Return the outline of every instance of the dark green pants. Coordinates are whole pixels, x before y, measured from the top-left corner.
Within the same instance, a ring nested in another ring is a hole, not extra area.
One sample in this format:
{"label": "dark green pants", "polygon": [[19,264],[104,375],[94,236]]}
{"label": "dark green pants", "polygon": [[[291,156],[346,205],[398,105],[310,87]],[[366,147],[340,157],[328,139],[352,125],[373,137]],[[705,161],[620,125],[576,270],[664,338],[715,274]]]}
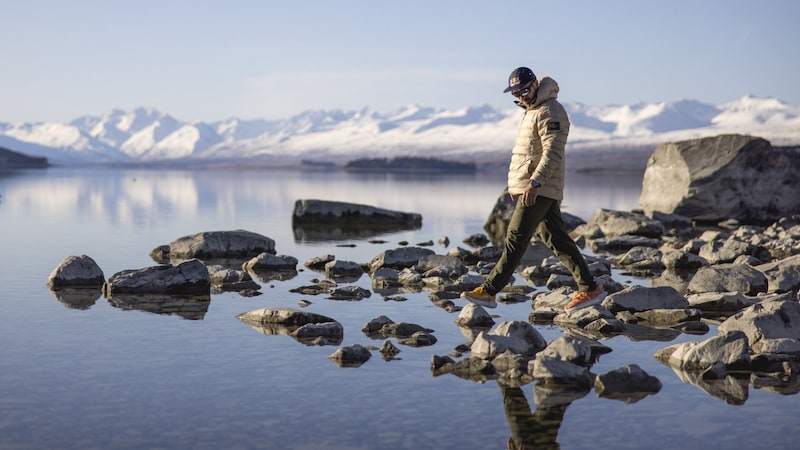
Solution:
{"label": "dark green pants", "polygon": [[529,246],[534,232],[540,237],[572,274],[580,291],[591,291],[597,287],[590,273],[586,260],[580,250],[567,232],[560,211],[560,201],[541,196],[537,197],[535,204],[529,207],[524,207],[521,195],[517,200],[516,206],[509,223],[506,235],[504,251],[497,263],[483,284],[484,288],[493,295],[502,290],[510,281],[516,269]]}

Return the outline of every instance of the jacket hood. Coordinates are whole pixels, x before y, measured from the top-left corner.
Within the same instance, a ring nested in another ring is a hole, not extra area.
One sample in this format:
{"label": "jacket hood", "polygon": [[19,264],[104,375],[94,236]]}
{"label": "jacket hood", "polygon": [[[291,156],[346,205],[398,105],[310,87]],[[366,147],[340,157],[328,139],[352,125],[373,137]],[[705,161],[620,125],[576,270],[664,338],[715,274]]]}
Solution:
{"label": "jacket hood", "polygon": [[547,101],[552,99],[556,99],[559,91],[559,87],[556,81],[550,77],[544,76],[539,81],[539,87],[534,100],[532,104],[527,107],[527,108],[519,103],[519,101],[515,101],[516,104],[521,107],[527,109],[535,108]]}
{"label": "jacket hood", "polygon": [[552,99],[556,99],[559,91],[559,87],[557,83],[554,79],[544,76],[546,77],[541,78],[538,90],[536,96],[536,98],[531,106],[532,107],[536,107],[545,102]]}

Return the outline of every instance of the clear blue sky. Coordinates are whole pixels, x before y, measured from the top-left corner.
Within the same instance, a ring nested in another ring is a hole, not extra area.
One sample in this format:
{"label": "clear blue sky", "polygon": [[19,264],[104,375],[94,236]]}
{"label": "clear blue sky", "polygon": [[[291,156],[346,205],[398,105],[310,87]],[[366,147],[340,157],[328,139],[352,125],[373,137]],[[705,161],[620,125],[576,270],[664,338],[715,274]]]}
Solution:
{"label": "clear blue sky", "polygon": [[538,75],[550,75],[560,83],[562,100],[596,106],[691,99],[720,105],[748,94],[776,98],[800,106],[800,0],[551,1],[440,1],[432,0],[376,1],[106,0],[19,0],[0,3],[0,121],[67,121],[83,115],[98,115],[111,109],[150,106],[186,121],[213,121],[230,117],[279,119],[310,109],[360,109],[367,106],[385,113],[410,103],[447,108],[484,105],[508,107],[513,99],[501,92],[512,69],[526,64]]}

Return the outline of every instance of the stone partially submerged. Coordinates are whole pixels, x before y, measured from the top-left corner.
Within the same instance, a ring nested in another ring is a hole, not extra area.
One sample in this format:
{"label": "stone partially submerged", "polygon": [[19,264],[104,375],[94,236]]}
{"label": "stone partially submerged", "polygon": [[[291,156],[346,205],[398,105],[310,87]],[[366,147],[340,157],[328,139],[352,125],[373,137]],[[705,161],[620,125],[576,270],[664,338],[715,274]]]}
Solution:
{"label": "stone partially submerged", "polygon": [[384,233],[421,228],[422,220],[421,214],[396,211],[365,205],[352,203],[311,199],[300,199],[295,202],[292,220],[292,225],[296,241],[310,241],[341,240],[349,238],[363,238]]}
{"label": "stone partially submerged", "polygon": [[263,253],[275,254],[275,242],[271,238],[245,230],[234,230],[232,231],[219,231],[203,232],[179,238],[167,245],[160,246],[151,251],[150,256],[157,262],[162,263],[171,260],[182,260],[195,258],[203,260],[243,260],[251,258]]}
{"label": "stone partially submerged", "polygon": [[52,271],[47,280],[47,285],[50,289],[55,290],[63,288],[100,288],[105,281],[103,272],[94,260],[85,254],[80,256],[70,256],[66,258]]}
{"label": "stone partially submerged", "polygon": [[745,222],[764,222],[800,212],[800,179],[796,176],[800,168],[800,152],[796,148],[786,149],[777,149],[764,139],[739,135],[723,135],[660,145],[649,159],[643,180],[639,206],[648,216],[655,212],[680,214],[697,220],[718,222],[732,218]]}
{"label": "stone partially submerged", "polygon": [[162,265],[132,270],[124,270],[111,276],[102,288],[107,299],[119,294],[134,294],[138,295],[147,294],[192,295],[210,295],[211,278],[208,271],[203,263],[195,258],[175,265]]}
{"label": "stone partially submerged", "polygon": [[301,343],[307,345],[338,345],[343,341],[344,329],[341,323],[329,317],[311,312],[297,310],[290,308],[262,308],[237,315],[237,319],[250,326],[257,331],[265,335],[289,336]]}

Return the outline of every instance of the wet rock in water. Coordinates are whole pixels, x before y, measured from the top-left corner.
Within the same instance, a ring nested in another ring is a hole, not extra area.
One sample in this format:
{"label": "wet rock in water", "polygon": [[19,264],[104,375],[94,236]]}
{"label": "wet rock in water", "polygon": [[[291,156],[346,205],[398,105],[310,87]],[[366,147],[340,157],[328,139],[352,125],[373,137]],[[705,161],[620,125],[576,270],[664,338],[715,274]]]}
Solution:
{"label": "wet rock in water", "polygon": [[439,376],[443,374],[452,374],[460,378],[477,382],[483,382],[492,378],[496,378],[497,371],[491,362],[481,358],[475,357],[464,358],[458,361],[454,360],[448,356],[443,356],[433,355],[431,359],[431,368],[434,376]]}
{"label": "wet rock in water", "polygon": [[373,286],[382,287],[397,286],[401,286],[400,277],[400,271],[396,269],[386,267],[382,267],[372,273],[371,277]]}
{"label": "wet rock in water", "polygon": [[614,313],[625,310],[632,312],[639,312],[654,309],[686,309],[689,307],[688,300],[674,288],[670,286],[663,286],[650,288],[641,286],[631,286],[620,291],[610,294],[602,301],[602,305]]}
{"label": "wet rock in water", "polygon": [[488,328],[496,324],[491,315],[487,313],[485,309],[479,305],[470,303],[465,305],[458,315],[455,321],[458,326],[474,328]]}
{"label": "wet rock in water", "polygon": [[342,342],[343,334],[343,325],[330,317],[314,313],[287,308],[262,308],[237,315],[237,319],[250,326],[264,335],[271,335],[288,336],[305,345],[338,345]]}
{"label": "wet rock in water", "polygon": [[311,199],[300,199],[295,202],[292,219],[292,226],[296,240],[303,242],[307,241],[342,240],[350,238],[364,238],[378,234],[396,231],[417,229],[421,227],[422,221],[421,215],[414,213],[395,211],[372,206],[352,203]]}
{"label": "wet rock in water", "polygon": [[576,364],[553,357],[543,356],[537,356],[531,363],[532,369],[529,370],[534,379],[539,383],[546,385],[554,384],[559,385],[586,386],[591,386],[594,381],[592,376],[587,368]]}
{"label": "wet rock in water", "polygon": [[557,324],[569,325],[573,325],[580,328],[584,328],[593,322],[603,319],[610,321],[614,321],[617,320],[613,314],[603,306],[597,305],[592,305],[592,306],[566,311],[559,314],[552,321]]}
{"label": "wet rock in water", "polygon": [[243,260],[264,253],[275,254],[275,244],[274,240],[259,234],[244,230],[235,230],[231,231],[223,231],[203,232],[179,238],[167,245],[158,246],[149,255],[157,262],[166,262],[170,260],[178,260],[195,258],[205,260],[224,259]]}
{"label": "wet rock in water", "polygon": [[290,289],[289,292],[302,294],[309,295],[313,295],[328,294],[331,290],[329,287],[318,284],[302,286]]}
{"label": "wet rock in water", "polygon": [[358,367],[360,366],[371,358],[371,354],[368,349],[358,344],[352,345],[340,348],[330,355],[329,358],[341,367]]}
{"label": "wet rock in water", "polygon": [[414,347],[418,347],[429,346],[434,345],[437,341],[436,337],[428,332],[424,331],[418,331],[407,337],[398,337],[398,343],[409,346]]}
{"label": "wet rock in water", "polygon": [[328,254],[328,255],[311,258],[304,263],[305,267],[314,270],[321,271],[325,270],[326,264],[335,260],[336,259],[334,255]]}
{"label": "wet rock in water", "polygon": [[112,275],[104,285],[103,290],[106,297],[110,298],[119,294],[161,294],[184,295],[210,295],[210,287],[211,283],[208,271],[203,263],[197,259],[193,259],[174,265],[163,265],[134,270],[125,270]]}
{"label": "wet rock in water", "polygon": [[746,264],[720,264],[712,266],[701,267],[692,278],[687,287],[687,293],[692,294],[711,292],[739,292],[748,295],[755,295],[761,292],[766,292],[768,288],[768,282],[763,273]]}
{"label": "wet rock in water", "polygon": [[321,323],[336,322],[336,320],[326,316],[310,312],[287,308],[262,308],[250,311],[238,315],[237,319],[247,323],[256,324],[278,324],[300,326],[311,323]]}
{"label": "wet rock in water", "polygon": [[530,323],[521,321],[509,321],[499,324],[495,330],[488,332],[481,332],[472,344],[471,349],[472,356],[489,360],[508,350],[516,354],[531,356],[546,347],[547,343],[540,333]]}
{"label": "wet rock in water", "polygon": [[101,288],[105,281],[103,272],[94,260],[85,254],[80,256],[70,256],[61,261],[57,267],[51,272],[47,280],[47,285],[51,290],[55,290],[63,288]]}
{"label": "wet rock in water", "polygon": [[338,322],[326,322],[324,323],[309,323],[301,326],[291,332],[291,336],[302,343],[312,343],[315,345],[339,345],[343,339],[344,330],[342,324]]}
{"label": "wet rock in water", "polygon": [[210,278],[212,291],[216,293],[228,291],[248,291],[252,290],[256,291],[260,289],[260,285],[254,281],[250,275],[246,271],[226,268],[220,265],[211,265],[207,267]]}
{"label": "wet rock in water", "polygon": [[364,271],[362,267],[358,263],[351,261],[335,260],[325,264],[324,269],[327,276],[336,280],[340,280],[346,277],[351,282],[355,281],[363,275]]}
{"label": "wet rock in water", "polygon": [[391,340],[386,340],[380,348],[380,352],[383,356],[383,358],[387,360],[394,359],[401,351],[399,348],[392,344]]}
{"label": "wet rock in water", "polygon": [[245,289],[238,291],[238,294],[243,297],[254,297],[262,295],[262,294],[263,293],[256,289]]}
{"label": "wet rock in water", "polygon": [[648,395],[654,395],[660,391],[662,384],[658,378],[648,374],[636,364],[629,364],[596,377],[594,385],[598,397],[602,397],[624,401],[626,403],[634,403],[642,399]]}
{"label": "wet rock in water", "polygon": [[369,336],[374,335],[380,334],[382,328],[387,325],[394,324],[395,322],[385,315],[381,315],[368,321],[362,328],[362,332]]}
{"label": "wet rock in water", "polygon": [[729,368],[745,368],[749,366],[751,349],[746,335],[742,332],[736,331],[716,336],[701,342],[688,342],[674,345],[661,350],[655,354],[657,360],[683,371],[700,371],[708,369],[720,363]]}
{"label": "wet rock in water", "polygon": [[416,265],[421,258],[427,256],[435,254],[434,250],[416,247],[402,247],[400,248],[387,250],[374,257],[369,264],[370,272],[374,272],[383,267],[398,269],[410,268]]}
{"label": "wet rock in water", "polygon": [[414,268],[417,272],[422,273],[424,277],[440,277],[450,279],[456,278],[468,272],[468,268],[464,264],[462,259],[454,256],[440,255],[433,254],[421,257],[417,262]]}
{"label": "wet rock in water", "polygon": [[382,315],[371,320],[362,327],[362,332],[369,337],[378,338],[394,337],[397,338],[409,338],[418,333],[432,333],[434,330],[416,324],[403,322],[396,323],[387,317]]}
{"label": "wet rock in water", "polygon": [[246,261],[242,266],[244,270],[253,271],[270,271],[295,270],[298,263],[297,259],[291,256],[285,255],[277,255],[264,252]]}
{"label": "wet rock in water", "polygon": [[358,286],[346,286],[333,289],[328,293],[330,294],[329,298],[335,300],[360,300],[364,298],[369,298],[373,294],[369,290],[362,288]]}
{"label": "wet rock in water", "polygon": [[579,339],[569,335],[563,335],[558,338],[550,342],[542,351],[537,354],[537,357],[550,357],[570,362],[585,367],[590,367],[595,361],[595,354],[591,345],[589,345],[586,339]]}

